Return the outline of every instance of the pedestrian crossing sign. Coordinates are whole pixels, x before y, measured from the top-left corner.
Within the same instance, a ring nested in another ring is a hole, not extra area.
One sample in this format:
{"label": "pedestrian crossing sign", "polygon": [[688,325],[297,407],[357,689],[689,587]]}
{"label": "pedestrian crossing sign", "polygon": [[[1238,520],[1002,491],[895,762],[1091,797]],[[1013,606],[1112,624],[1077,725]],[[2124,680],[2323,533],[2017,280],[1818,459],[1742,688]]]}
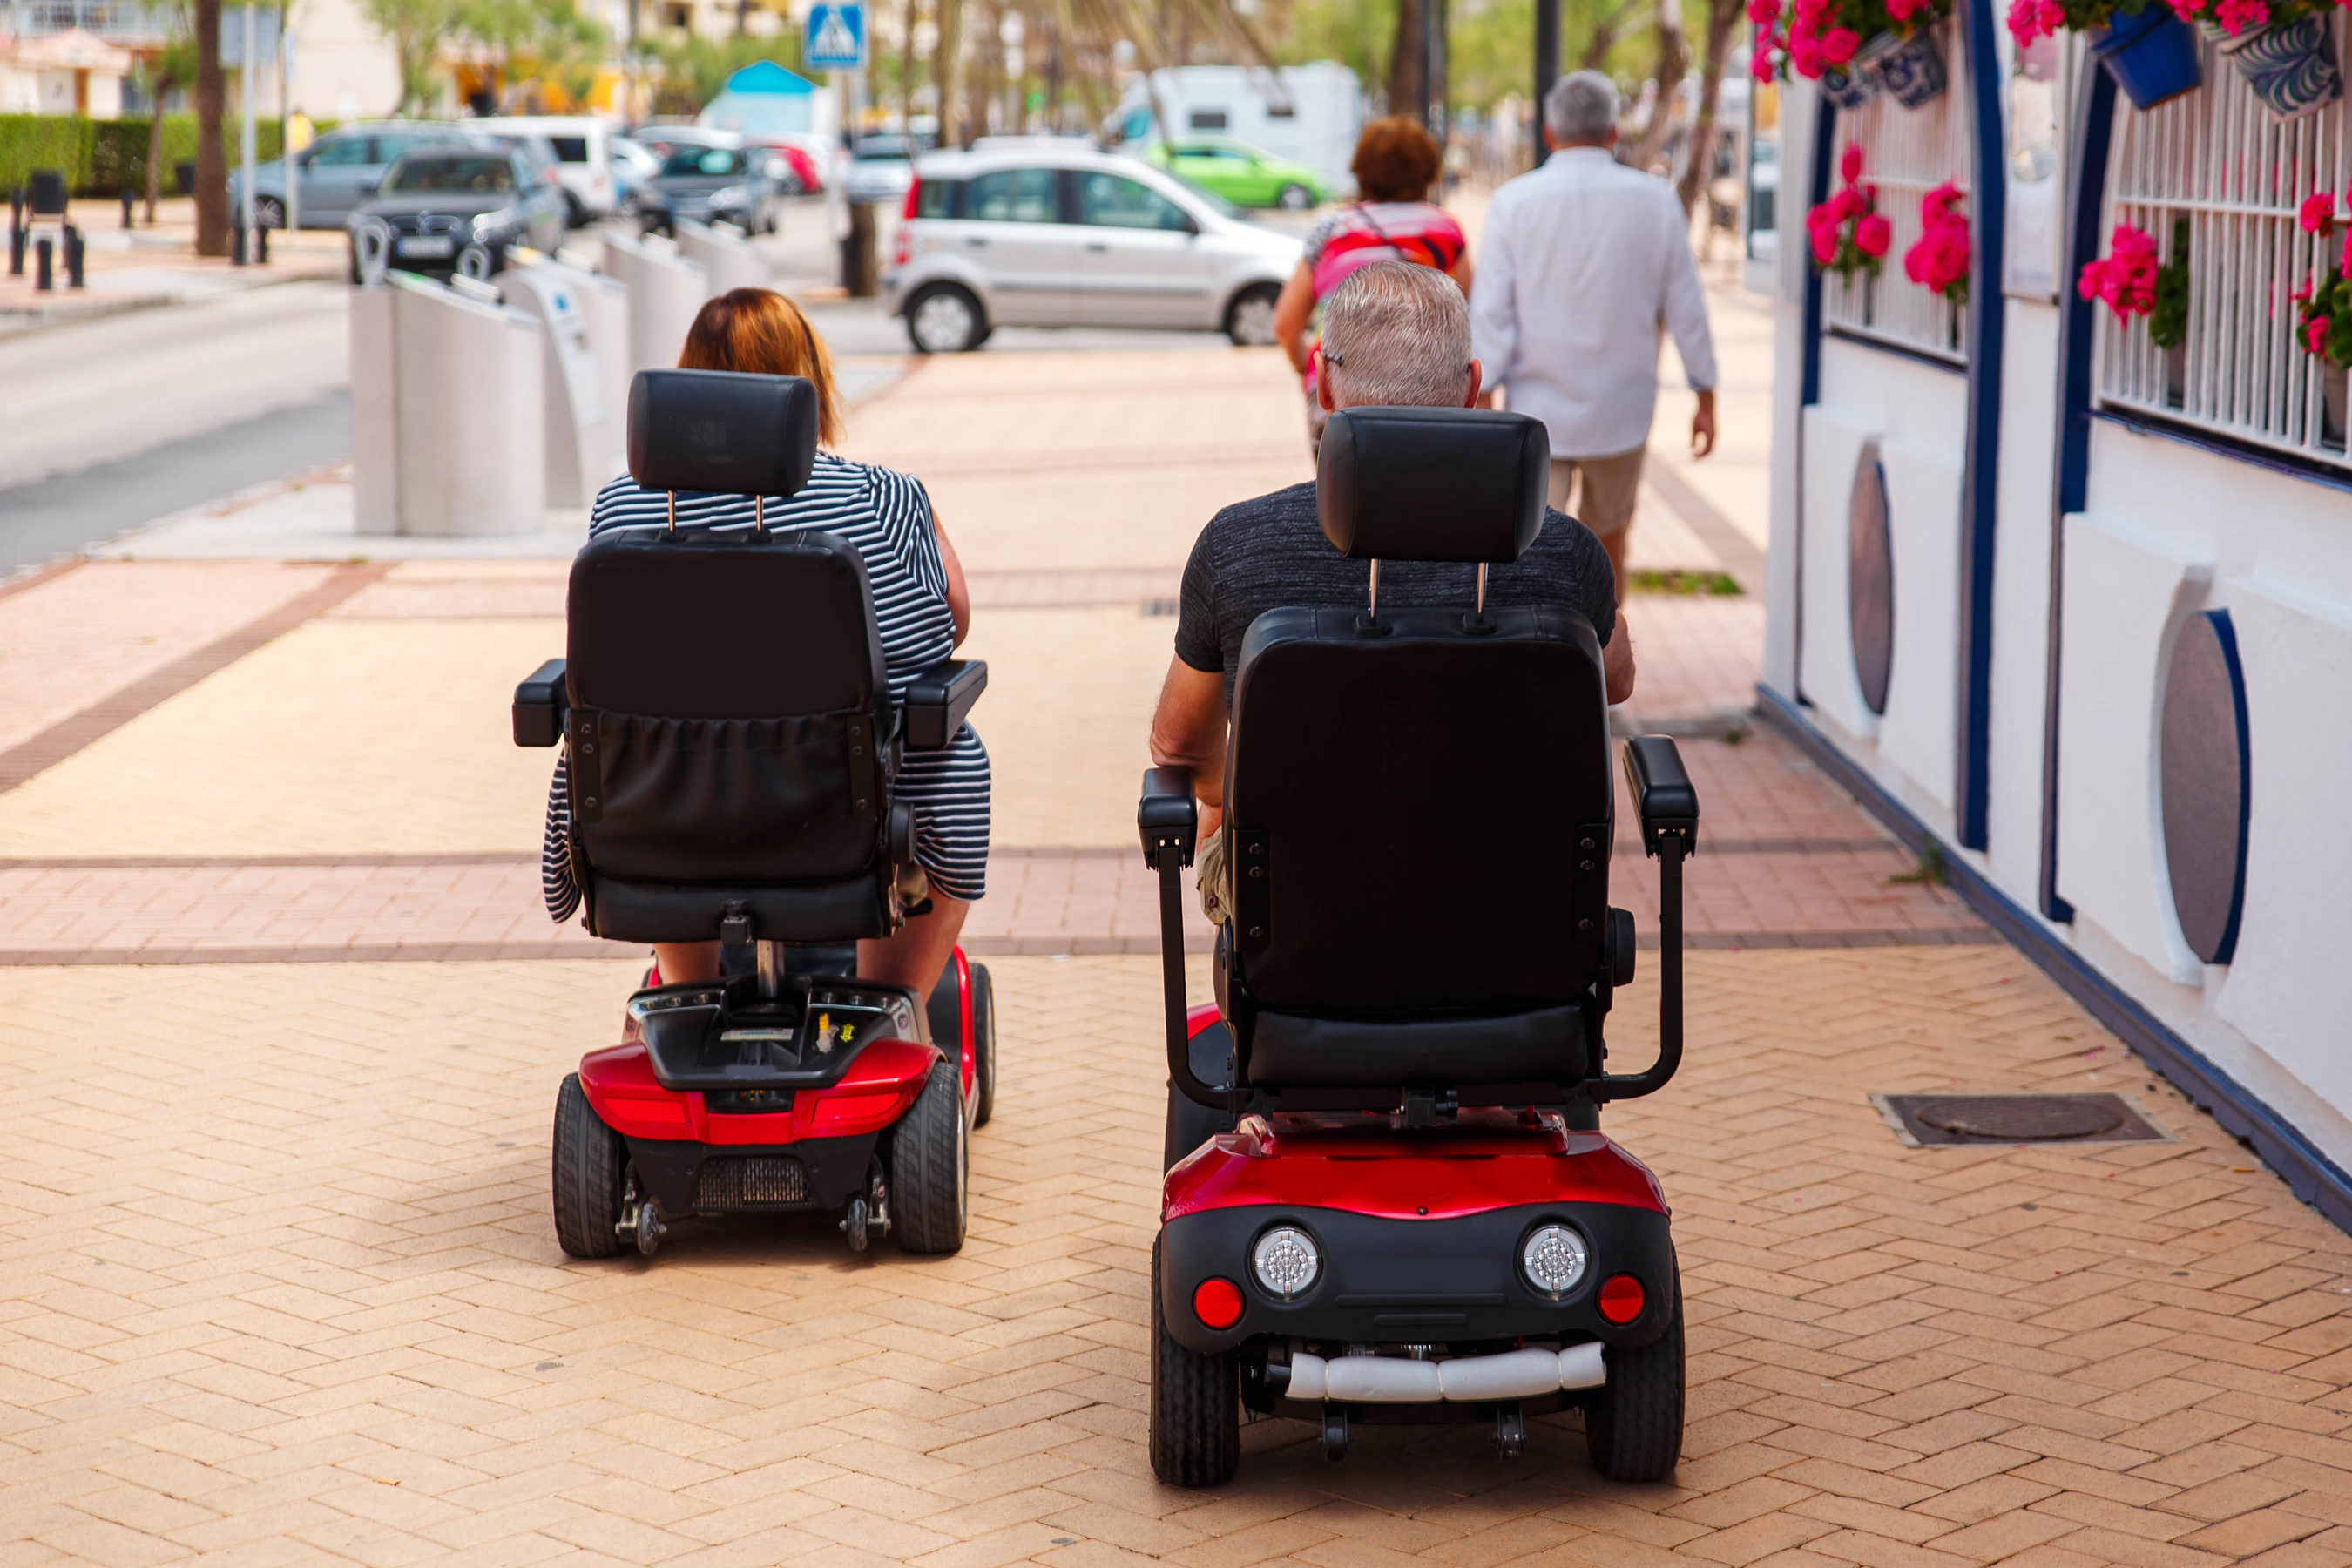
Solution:
{"label": "pedestrian crossing sign", "polygon": [[866,62],[866,17],[863,0],[814,0],[806,17],[803,55],[803,65],[812,69],[859,69]]}

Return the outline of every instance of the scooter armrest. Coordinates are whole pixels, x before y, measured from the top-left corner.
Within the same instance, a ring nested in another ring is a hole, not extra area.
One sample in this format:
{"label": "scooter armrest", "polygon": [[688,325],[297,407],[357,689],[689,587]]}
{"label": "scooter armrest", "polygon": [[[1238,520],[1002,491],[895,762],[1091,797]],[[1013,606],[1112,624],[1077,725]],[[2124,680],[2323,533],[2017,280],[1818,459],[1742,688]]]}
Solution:
{"label": "scooter armrest", "polygon": [[1661,838],[1671,835],[1683,840],[1685,855],[1695,850],[1699,812],[1696,796],[1675,744],[1669,736],[1636,736],[1624,742],[1623,760],[1627,782],[1640,823],[1646,854],[1654,858],[1660,854]]}
{"label": "scooter armrest", "polygon": [[984,660],[945,660],[917,676],[908,688],[904,706],[907,746],[914,749],[933,750],[945,748],[963,724],[987,684],[988,673]]}
{"label": "scooter armrest", "polygon": [[1157,767],[1145,771],[1138,817],[1139,830],[1148,867],[1158,869],[1162,849],[1175,849],[1179,867],[1192,865],[1198,834],[1198,815],[1191,770],[1179,767]]}
{"label": "scooter armrest", "polygon": [[565,659],[558,658],[548,660],[516,688],[512,706],[513,740],[519,747],[552,747],[566,731],[568,710]]}

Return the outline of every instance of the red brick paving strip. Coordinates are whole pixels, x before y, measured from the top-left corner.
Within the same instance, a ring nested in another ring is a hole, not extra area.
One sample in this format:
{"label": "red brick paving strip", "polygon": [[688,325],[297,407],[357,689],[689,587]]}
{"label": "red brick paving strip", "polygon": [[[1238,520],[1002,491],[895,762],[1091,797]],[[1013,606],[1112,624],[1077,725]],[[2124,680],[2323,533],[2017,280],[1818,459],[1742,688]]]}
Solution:
{"label": "red brick paving strip", "polygon": [[94,702],[0,754],[0,793],[8,792],[215,673],[343,601],[391,571],[391,563],[360,563],[336,567],[323,584],[160,669]]}

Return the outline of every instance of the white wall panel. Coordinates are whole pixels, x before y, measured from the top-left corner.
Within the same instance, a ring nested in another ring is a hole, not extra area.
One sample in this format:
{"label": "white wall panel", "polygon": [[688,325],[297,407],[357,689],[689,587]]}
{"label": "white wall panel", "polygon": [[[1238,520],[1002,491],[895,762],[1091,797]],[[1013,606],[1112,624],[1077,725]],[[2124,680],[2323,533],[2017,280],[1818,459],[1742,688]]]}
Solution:
{"label": "white wall panel", "polygon": [[1881,446],[1888,489],[1895,593],[1894,643],[1886,710],[1879,729],[1880,756],[1905,775],[1914,795],[1940,805],[1948,821],[1953,810],[1958,620],[1959,531],[1962,473],[1957,446],[1894,437]]}
{"label": "white wall panel", "polygon": [[1804,410],[1802,611],[1801,671],[1803,693],[1826,717],[1851,736],[1868,740],[1875,735],[1879,720],[1865,704],[1852,655],[1849,601],[1849,535],[1852,488],[1860,455],[1868,440],[1881,434],[1880,426],[1850,409],[1818,404]]}

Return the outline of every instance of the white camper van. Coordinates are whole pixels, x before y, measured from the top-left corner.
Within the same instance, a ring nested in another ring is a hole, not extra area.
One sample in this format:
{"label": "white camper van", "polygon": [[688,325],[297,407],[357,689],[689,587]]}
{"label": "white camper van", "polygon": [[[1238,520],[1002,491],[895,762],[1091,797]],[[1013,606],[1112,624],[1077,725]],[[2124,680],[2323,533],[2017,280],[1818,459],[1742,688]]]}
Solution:
{"label": "white camper van", "polygon": [[[1325,61],[1272,71],[1260,68],[1202,66],[1161,69],[1131,82],[1106,129],[1138,153],[1153,142],[1205,134],[1228,137],[1315,169],[1345,196],[1354,195],[1354,181],[1349,168],[1365,117],[1362,89],[1356,75],[1344,65]],[[1154,95],[1168,124],[1154,124]]]}

